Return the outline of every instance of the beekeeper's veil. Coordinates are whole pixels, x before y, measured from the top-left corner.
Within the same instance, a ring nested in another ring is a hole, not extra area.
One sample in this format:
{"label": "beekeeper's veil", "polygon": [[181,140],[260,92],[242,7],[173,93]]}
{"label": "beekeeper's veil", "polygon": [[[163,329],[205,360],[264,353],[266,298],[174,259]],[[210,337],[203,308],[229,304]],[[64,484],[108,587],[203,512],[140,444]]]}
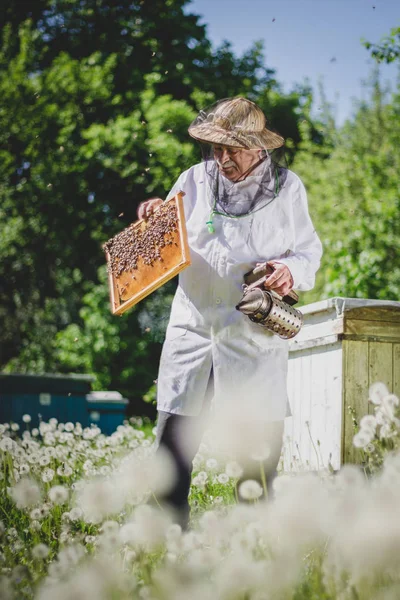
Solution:
{"label": "beekeeper's veil", "polygon": [[[201,111],[189,128],[189,134],[200,142],[209,186],[211,191],[213,214],[221,214],[232,217],[240,217],[261,209],[274,200],[278,195],[286,180],[287,170],[284,165],[283,145],[285,140],[278,134],[266,128],[266,120],[263,112],[256,104],[244,98],[234,98],[219,101],[207,109]],[[257,150],[250,153],[252,162],[242,175],[233,180],[224,176],[218,154],[223,148],[227,148],[223,160],[229,160],[227,152],[231,153],[234,161],[236,151]]]}

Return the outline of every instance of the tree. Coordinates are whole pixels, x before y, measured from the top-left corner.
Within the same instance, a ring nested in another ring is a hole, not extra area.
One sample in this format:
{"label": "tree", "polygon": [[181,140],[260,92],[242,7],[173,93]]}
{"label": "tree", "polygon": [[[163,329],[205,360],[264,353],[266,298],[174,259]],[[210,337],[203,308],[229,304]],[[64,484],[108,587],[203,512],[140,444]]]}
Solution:
{"label": "tree", "polygon": [[363,42],[366,48],[371,51],[371,55],[379,62],[391,63],[400,57],[400,26],[392,29],[390,35],[384,36],[380,43],[376,44],[366,41]]}
{"label": "tree", "polygon": [[[199,109],[226,95],[245,94],[263,103],[263,107],[281,120],[287,136],[294,140],[293,147],[299,139],[298,120],[307,91],[299,90],[284,98],[272,70],[265,67],[261,44],[257,44],[241,57],[236,57],[227,43],[214,51],[197,16],[184,13],[185,0],[150,1],[122,0],[112,4],[103,0],[34,0],[28,4],[7,0],[0,8],[1,37],[0,62],[0,218],[3,225],[0,249],[0,364],[7,370],[42,372],[92,369],[99,385],[130,388],[133,395],[149,387],[155,377],[161,336],[152,330],[143,340],[142,320],[166,318],[172,287],[161,290],[159,300],[147,299],[130,317],[119,319],[110,315],[104,281],[98,276],[105,257],[100,245],[135,219],[138,202],[151,195],[164,195],[180,172],[199,160],[198,148],[187,135],[187,127]],[[110,346],[110,361],[99,345],[96,327]],[[119,358],[113,339],[127,349]],[[126,368],[130,356],[135,357],[132,368]]]}
{"label": "tree", "polygon": [[353,121],[347,121],[342,129],[332,132],[330,144],[325,147],[326,155],[321,155],[321,149],[307,139],[295,159],[294,168],[302,177],[307,187],[315,225],[324,243],[325,250],[322,265],[314,292],[307,294],[307,301],[332,295],[397,300],[400,293],[400,252],[398,242],[400,231],[398,180],[400,161],[398,150],[400,139],[400,126],[398,117],[400,105],[400,94],[393,94],[389,103],[383,92],[376,72],[372,82],[370,103],[360,103]]}

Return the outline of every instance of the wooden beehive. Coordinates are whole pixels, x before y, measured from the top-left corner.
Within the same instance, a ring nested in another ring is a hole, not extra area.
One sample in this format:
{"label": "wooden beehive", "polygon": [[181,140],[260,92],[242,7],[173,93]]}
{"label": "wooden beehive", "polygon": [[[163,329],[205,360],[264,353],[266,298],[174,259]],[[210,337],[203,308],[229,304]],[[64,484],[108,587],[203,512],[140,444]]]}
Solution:
{"label": "wooden beehive", "polygon": [[[190,264],[190,259],[183,205],[183,193],[181,192],[168,201],[163,203],[148,220],[140,220],[132,224],[122,232],[107,242],[104,246],[108,267],[111,309],[112,313],[119,315],[123,313],[176,275]],[[132,254],[132,247],[142,248],[142,254],[135,249],[135,259],[129,258]],[[160,232],[160,223],[167,225],[167,233]]]}
{"label": "wooden beehive", "polygon": [[317,470],[331,466],[335,471],[345,463],[361,461],[361,453],[351,444],[354,435],[353,414],[357,421],[374,409],[368,401],[368,392],[371,384],[378,381],[384,382],[390,391],[400,396],[400,302],[349,298],[332,298],[300,307],[304,317],[304,325],[297,337],[289,342],[288,392],[293,416],[285,421],[284,470],[313,469]]}

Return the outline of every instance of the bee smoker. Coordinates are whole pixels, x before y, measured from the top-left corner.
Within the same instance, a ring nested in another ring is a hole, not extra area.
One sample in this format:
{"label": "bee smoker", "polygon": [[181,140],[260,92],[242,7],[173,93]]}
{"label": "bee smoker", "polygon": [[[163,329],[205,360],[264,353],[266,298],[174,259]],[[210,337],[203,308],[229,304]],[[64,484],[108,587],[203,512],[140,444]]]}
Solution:
{"label": "bee smoker", "polygon": [[242,287],[243,291],[243,297],[235,308],[248,316],[251,321],[261,325],[273,333],[284,339],[291,339],[299,332],[303,323],[303,316],[301,312],[292,306],[298,301],[298,297],[296,293],[292,291],[284,297],[280,296],[273,291],[264,288],[264,284],[266,280],[273,271],[271,266],[265,264],[244,275],[245,282]]}

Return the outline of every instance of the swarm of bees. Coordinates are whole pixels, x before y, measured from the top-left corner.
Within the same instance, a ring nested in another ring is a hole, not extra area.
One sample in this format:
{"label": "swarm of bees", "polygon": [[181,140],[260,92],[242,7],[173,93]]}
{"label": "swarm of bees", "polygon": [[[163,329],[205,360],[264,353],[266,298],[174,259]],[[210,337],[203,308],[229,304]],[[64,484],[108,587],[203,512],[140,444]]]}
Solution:
{"label": "swarm of bees", "polygon": [[119,277],[123,272],[130,271],[137,269],[140,257],[145,265],[153,265],[156,260],[162,261],[161,250],[165,246],[173,244],[173,237],[178,228],[178,217],[176,205],[166,203],[160,206],[156,213],[150,216],[146,223],[146,227],[143,228],[134,223],[117,235],[109,240],[104,245],[104,249],[109,253],[110,259],[108,265],[109,270],[113,273],[115,277]]}

